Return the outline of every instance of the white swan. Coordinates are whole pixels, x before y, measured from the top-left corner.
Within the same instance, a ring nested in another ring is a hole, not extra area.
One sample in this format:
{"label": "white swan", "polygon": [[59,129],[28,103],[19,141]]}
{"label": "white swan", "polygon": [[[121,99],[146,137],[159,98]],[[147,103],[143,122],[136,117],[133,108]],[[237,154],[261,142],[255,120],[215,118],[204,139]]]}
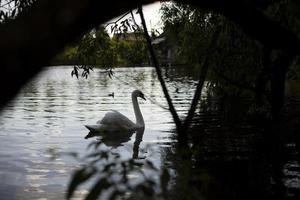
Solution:
{"label": "white swan", "polygon": [[117,111],[113,110],[110,112],[106,113],[102,120],[100,120],[95,124],[97,125],[86,125],[84,126],[92,132],[109,132],[128,131],[132,131],[145,127],[144,119],[140,110],[138,102],[137,97],[139,97],[145,100],[146,100],[143,93],[139,90],[133,90],[132,95],[131,94],[133,107],[136,119],[136,123],[133,122],[124,115]]}

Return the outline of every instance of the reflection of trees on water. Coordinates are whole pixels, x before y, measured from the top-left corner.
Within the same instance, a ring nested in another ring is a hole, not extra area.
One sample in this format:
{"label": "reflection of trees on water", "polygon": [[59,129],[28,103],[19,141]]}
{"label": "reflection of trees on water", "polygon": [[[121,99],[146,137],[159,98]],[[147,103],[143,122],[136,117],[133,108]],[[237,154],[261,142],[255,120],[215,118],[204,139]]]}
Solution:
{"label": "reflection of trees on water", "polygon": [[[217,98],[211,97],[202,100],[207,102],[201,104],[201,108],[195,117],[193,126],[190,133],[191,135],[190,145],[186,146],[177,146],[174,143],[172,147],[167,153],[167,161],[171,162],[170,166],[176,171],[176,175],[174,183],[171,190],[171,195],[172,199],[195,199],[201,196],[206,199],[254,199],[258,198],[263,199],[298,199],[300,192],[300,168],[297,145],[291,138],[287,140],[287,132],[290,132],[283,123],[273,124],[262,118],[260,122],[252,121],[251,117],[246,114],[249,107],[249,101],[246,99],[240,99],[237,101],[237,97],[223,98]],[[270,134],[277,132],[276,136]],[[241,102],[238,106],[237,102]]]}

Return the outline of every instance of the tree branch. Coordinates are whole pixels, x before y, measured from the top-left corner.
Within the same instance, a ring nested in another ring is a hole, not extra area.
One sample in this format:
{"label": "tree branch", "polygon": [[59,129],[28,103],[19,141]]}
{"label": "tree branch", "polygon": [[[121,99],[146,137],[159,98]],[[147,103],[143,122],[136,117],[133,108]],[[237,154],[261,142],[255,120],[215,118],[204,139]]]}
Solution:
{"label": "tree branch", "polygon": [[177,130],[179,130],[181,126],[181,122],[173,104],[167,88],[163,78],[162,75],[161,69],[160,69],[157,58],[152,45],[150,36],[149,36],[146,25],[142,9],[141,5],[140,7],[139,5],[138,9],[141,19],[145,37],[147,42],[148,47],[152,60],[154,67],[155,67],[158,78],[162,87],[163,92],[167,101],[169,108],[177,128]]}
{"label": "tree branch", "polygon": [[[191,124],[192,120],[193,117],[200,98],[204,82],[208,71],[209,65],[208,60],[208,56],[207,56],[204,59],[203,64],[201,70],[199,74],[198,82],[190,108],[182,126],[182,130],[187,130]],[[208,55],[212,54],[218,40],[219,35],[221,30],[219,27],[214,33],[211,38],[210,44],[207,50],[207,54]]]}
{"label": "tree branch", "polygon": [[117,23],[132,11],[129,11],[125,13],[120,17],[116,20],[112,22],[106,23],[104,27],[106,28],[108,25],[115,24]]}

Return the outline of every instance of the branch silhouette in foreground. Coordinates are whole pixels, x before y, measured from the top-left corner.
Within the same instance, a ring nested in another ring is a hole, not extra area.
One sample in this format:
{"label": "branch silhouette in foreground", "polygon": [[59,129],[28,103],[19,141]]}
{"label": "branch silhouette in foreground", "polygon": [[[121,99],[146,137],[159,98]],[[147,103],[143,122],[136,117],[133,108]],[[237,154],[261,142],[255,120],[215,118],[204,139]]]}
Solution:
{"label": "branch silhouette in foreground", "polygon": [[[170,111],[175,122],[178,133],[178,138],[179,142],[185,143],[187,140],[187,131],[190,126],[197,106],[200,98],[201,97],[201,93],[206,76],[209,66],[207,57],[204,60],[202,69],[199,74],[199,78],[196,90],[192,101],[191,106],[185,119],[182,123],[175,108],[173,104],[164,80],[162,76],[161,68],[160,67],[149,35],[141,6],[139,6],[138,11],[140,15],[145,36],[152,61],[157,73],[158,78],[169,107],[169,111]],[[215,47],[218,36],[219,36],[220,30],[217,30],[213,35],[211,39],[211,43],[207,51],[212,52],[214,47]]]}

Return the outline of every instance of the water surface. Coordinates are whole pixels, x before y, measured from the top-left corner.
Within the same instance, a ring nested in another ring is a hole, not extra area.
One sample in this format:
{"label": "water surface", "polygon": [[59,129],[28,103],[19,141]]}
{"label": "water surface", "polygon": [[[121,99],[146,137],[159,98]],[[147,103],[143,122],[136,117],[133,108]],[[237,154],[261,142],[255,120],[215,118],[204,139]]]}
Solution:
{"label": "water surface", "polygon": [[[2,111],[0,119],[0,197],[6,200],[33,199],[63,199],[71,174],[81,164],[69,156],[57,157],[51,161],[52,152],[76,152],[83,156],[88,153],[87,147],[91,141],[96,141],[97,137],[83,139],[89,133],[83,124],[93,124],[111,109],[117,110],[135,121],[131,100],[131,92],[136,89],[142,90],[148,101],[139,100],[146,126],[143,134],[135,133],[117,140],[101,140],[105,143],[101,148],[120,154],[122,158],[148,158],[159,168],[163,163],[173,174],[171,193],[178,199],[186,198],[195,199],[199,197],[199,193],[207,199],[298,199],[300,187],[299,132],[300,89],[288,85],[290,94],[287,94],[286,119],[275,127],[259,116],[251,117],[252,98],[247,97],[238,97],[226,94],[217,95],[206,87],[202,90],[202,98],[197,109],[190,135],[193,139],[190,144],[193,156],[186,166],[175,143],[175,128],[154,69],[150,67],[132,68],[117,68],[112,79],[108,78],[104,70],[96,69],[90,75],[88,79],[71,77],[72,66],[48,67],[24,87],[13,101]],[[175,106],[181,118],[187,113],[196,83],[195,74],[187,74],[177,69],[169,68],[162,71]],[[81,187],[75,199],[82,199],[87,192],[87,187]]]}
{"label": "water surface", "polygon": [[[1,142],[0,149],[0,196],[6,200],[15,199],[62,199],[71,173],[78,165],[73,159],[66,157],[57,158],[51,161],[49,151],[68,152],[76,151],[84,155],[87,145],[96,138],[84,139],[88,131],[83,124],[93,124],[103,117],[105,113],[111,109],[117,110],[135,121],[131,100],[131,92],[137,88],[143,91],[148,99],[147,101],[139,101],[146,125],[140,149],[144,149],[149,146],[151,150],[139,152],[139,156],[150,158],[159,167],[163,156],[160,148],[170,145],[174,127],[171,116],[167,110],[162,108],[167,106],[153,67],[136,68],[119,68],[114,70],[115,78],[111,79],[107,77],[103,70],[96,69],[90,75],[88,79],[81,78],[77,79],[71,77],[72,67],[48,67],[24,87],[13,101],[2,111],[0,119],[0,138]],[[186,112],[194,90],[195,81],[190,76],[173,76],[172,80],[167,77],[168,87],[181,116]],[[129,141],[121,144],[108,144],[107,148],[120,153],[124,157],[132,157],[135,134],[128,138]],[[114,98],[108,95],[114,92]],[[82,190],[82,195],[86,192]]]}

